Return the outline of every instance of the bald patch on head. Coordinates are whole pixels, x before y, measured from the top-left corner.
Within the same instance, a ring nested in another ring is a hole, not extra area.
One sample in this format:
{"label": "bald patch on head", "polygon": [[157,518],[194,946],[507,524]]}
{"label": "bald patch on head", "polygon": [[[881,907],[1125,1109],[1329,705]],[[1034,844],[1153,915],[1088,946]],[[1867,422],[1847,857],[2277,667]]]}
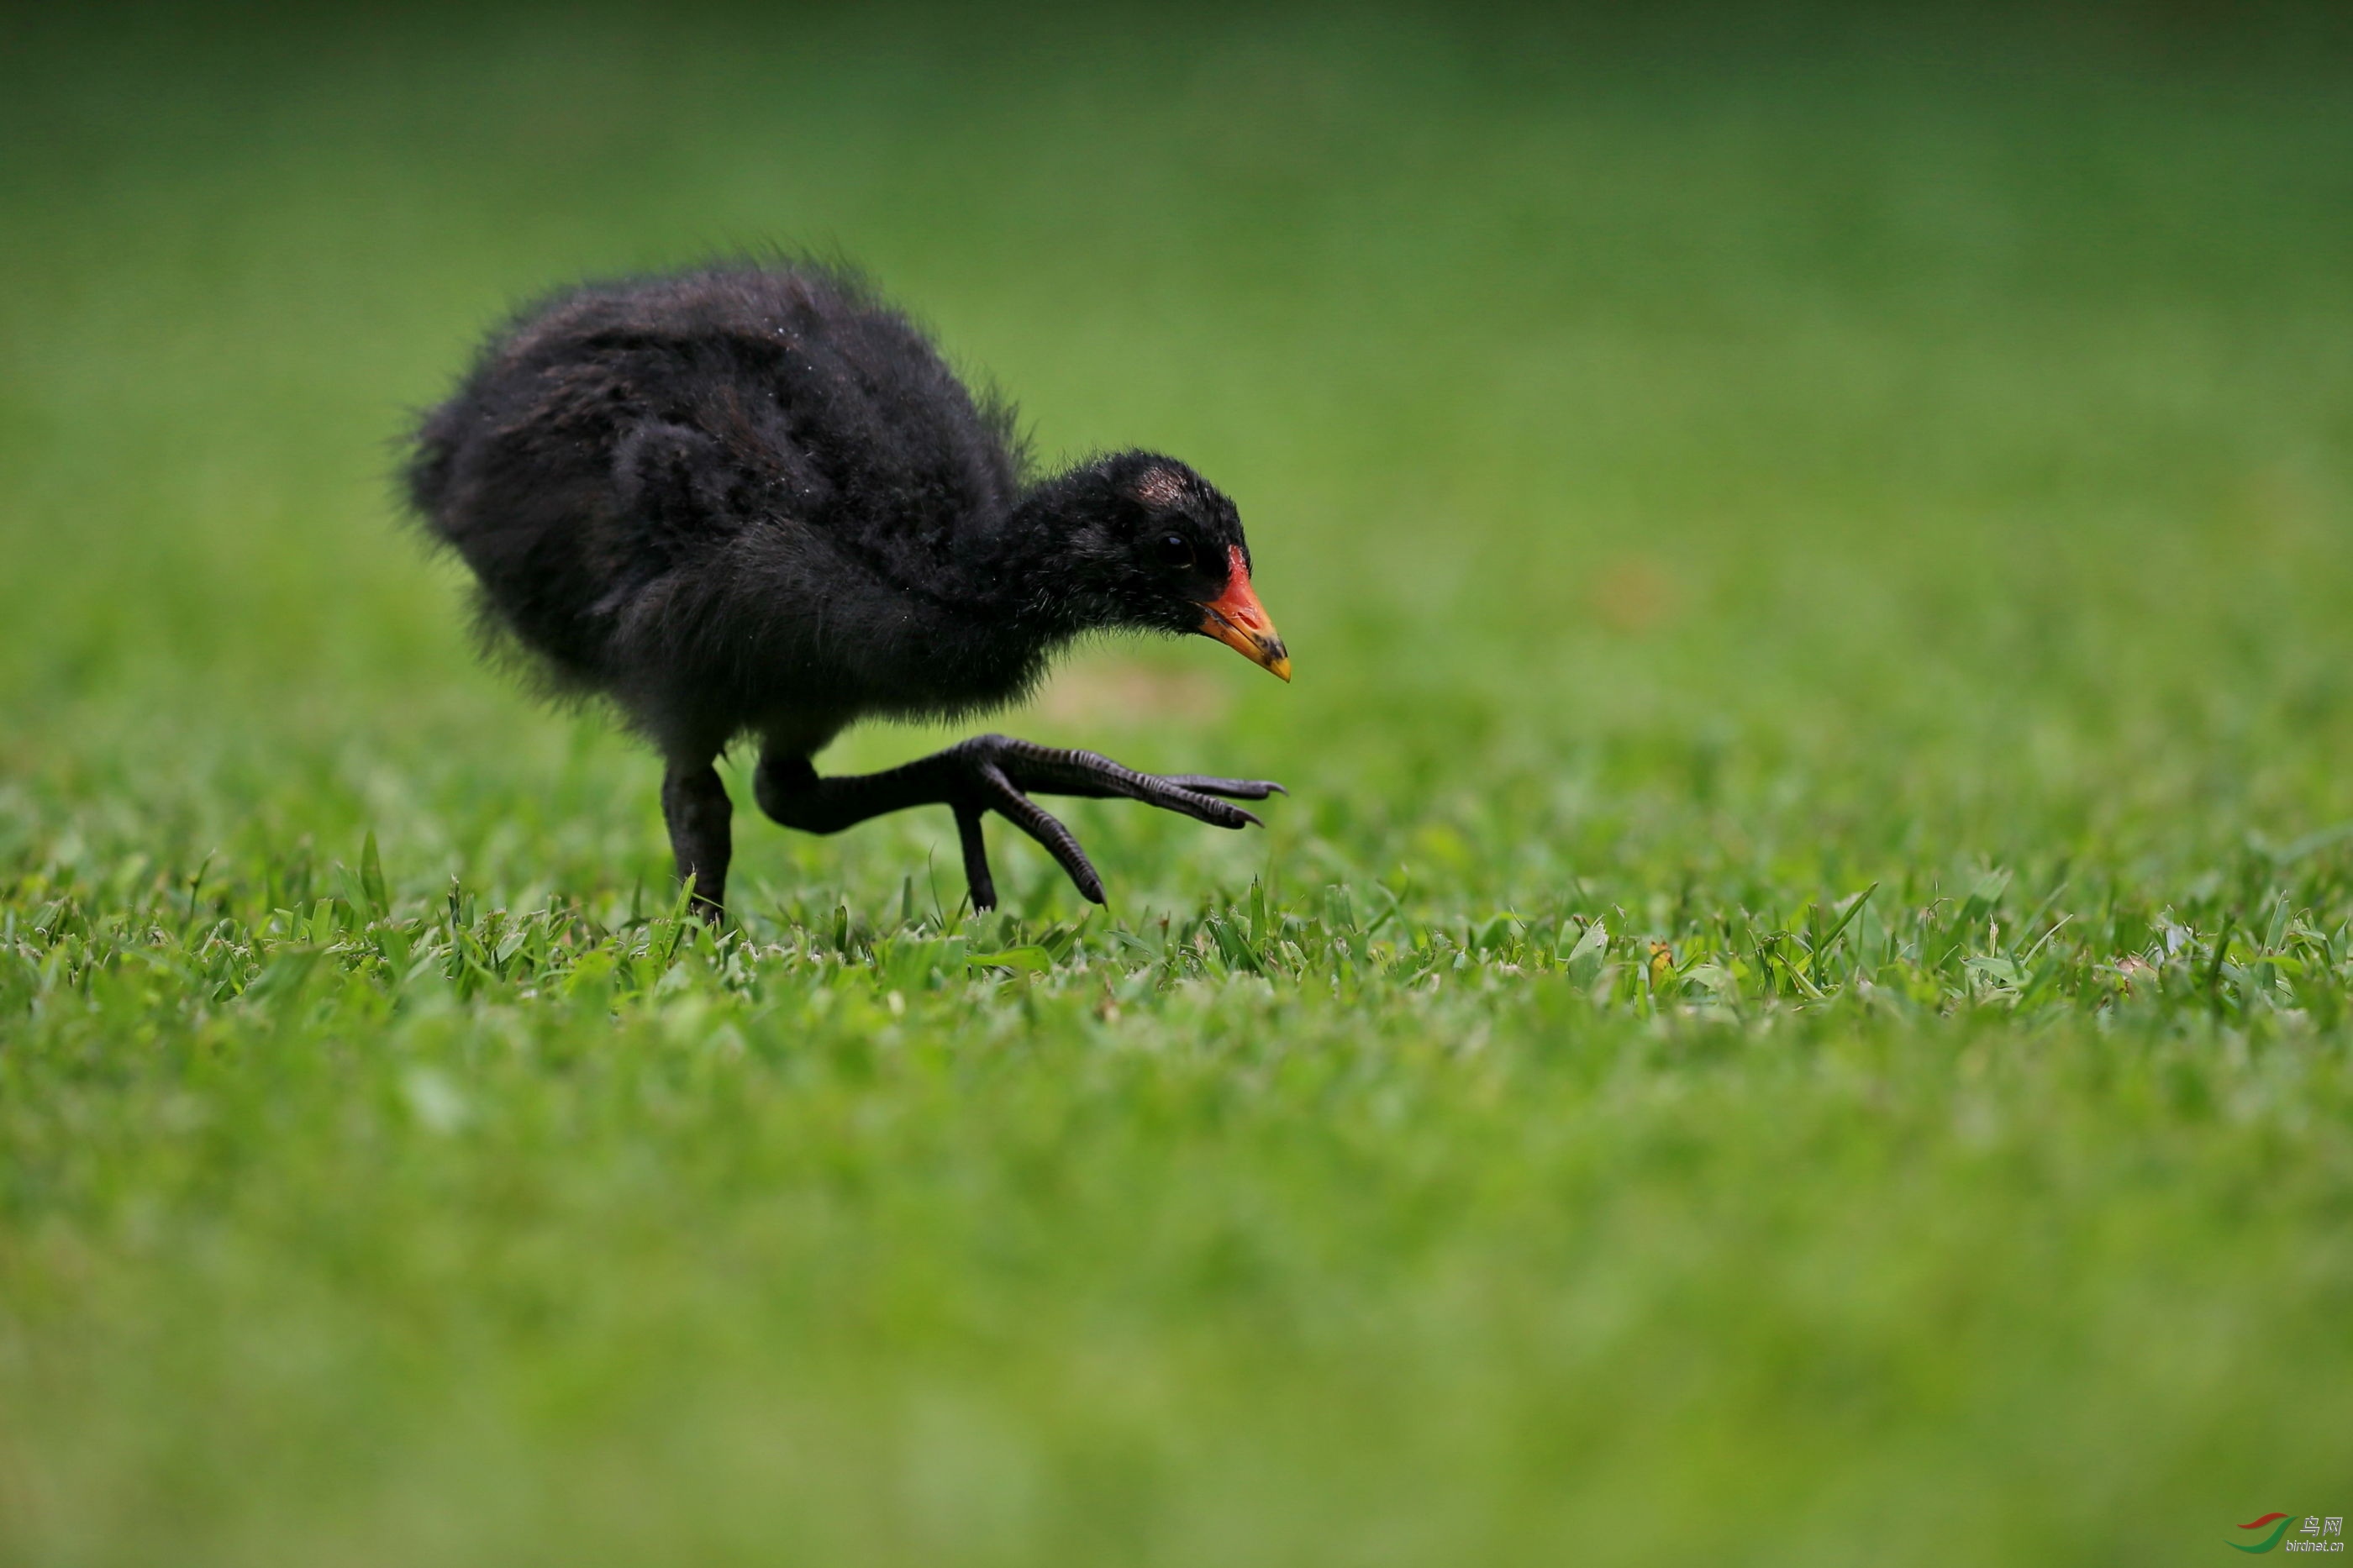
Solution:
{"label": "bald patch on head", "polygon": [[1185,498],[1187,488],[1182,476],[1170,468],[1155,467],[1145,473],[1134,483],[1134,494],[1143,503],[1155,509],[1166,509],[1175,507]]}

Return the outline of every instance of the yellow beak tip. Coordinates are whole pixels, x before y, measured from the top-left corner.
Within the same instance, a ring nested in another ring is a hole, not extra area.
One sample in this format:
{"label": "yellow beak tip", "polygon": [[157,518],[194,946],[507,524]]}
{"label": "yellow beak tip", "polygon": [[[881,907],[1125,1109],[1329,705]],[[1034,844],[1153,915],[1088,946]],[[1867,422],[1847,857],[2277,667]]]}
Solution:
{"label": "yellow beak tip", "polygon": [[1292,669],[1290,658],[1286,656],[1278,658],[1267,663],[1265,667],[1273,674],[1287,683],[1292,680]]}

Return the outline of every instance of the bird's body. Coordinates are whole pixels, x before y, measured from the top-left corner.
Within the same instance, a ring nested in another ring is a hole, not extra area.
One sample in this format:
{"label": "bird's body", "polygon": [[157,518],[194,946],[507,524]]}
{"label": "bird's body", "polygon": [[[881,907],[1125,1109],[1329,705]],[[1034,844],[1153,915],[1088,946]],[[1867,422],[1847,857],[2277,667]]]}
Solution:
{"label": "bird's body", "polygon": [[[485,624],[527,651],[557,688],[607,697],[670,761],[666,797],[681,864],[714,910],[725,854],[681,822],[724,807],[711,760],[745,732],[763,744],[762,804],[783,820],[824,830],[856,802],[770,801],[857,781],[818,781],[806,760],[847,724],[868,716],[938,718],[982,710],[1021,696],[1070,638],[1103,626],[1209,631],[1284,674],[1288,664],[1249,590],[1247,549],[1230,503],[1179,462],[1147,453],[1124,453],[1030,485],[1010,406],[968,391],[918,328],[842,270],[797,264],[724,267],[568,291],[525,312],[492,339],[455,395],[424,419],[408,471],[410,496],[429,529],[474,570]],[[1192,802],[1158,801],[1230,826],[1249,816],[1191,789]],[[977,805],[934,779],[965,823],[968,864],[977,853]]]}
{"label": "bird's body", "polygon": [[[838,275],[799,269],[730,269],[569,293],[528,314],[491,347],[463,389],[425,423],[412,483],[420,510],[476,572],[487,612],[565,685],[604,692],[666,750],[720,744],[739,731],[784,724],[819,744],[842,724],[867,713],[939,717],[1017,697],[1043,667],[1043,639],[1008,640],[986,618],[1003,520],[1019,496],[1022,472],[1009,409],[974,400],[915,328]],[[833,635],[845,623],[860,630],[855,644]]]}

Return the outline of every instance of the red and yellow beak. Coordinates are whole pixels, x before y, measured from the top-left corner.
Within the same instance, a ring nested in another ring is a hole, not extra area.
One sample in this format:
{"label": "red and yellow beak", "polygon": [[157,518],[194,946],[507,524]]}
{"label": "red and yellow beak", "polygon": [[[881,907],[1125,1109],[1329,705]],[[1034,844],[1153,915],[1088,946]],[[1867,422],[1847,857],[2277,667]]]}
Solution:
{"label": "red and yellow beak", "polygon": [[1228,645],[1285,681],[1291,680],[1291,665],[1283,643],[1253,591],[1246,561],[1239,546],[1229,546],[1229,574],[1226,589],[1219,598],[1203,605],[1205,615],[1199,632]]}

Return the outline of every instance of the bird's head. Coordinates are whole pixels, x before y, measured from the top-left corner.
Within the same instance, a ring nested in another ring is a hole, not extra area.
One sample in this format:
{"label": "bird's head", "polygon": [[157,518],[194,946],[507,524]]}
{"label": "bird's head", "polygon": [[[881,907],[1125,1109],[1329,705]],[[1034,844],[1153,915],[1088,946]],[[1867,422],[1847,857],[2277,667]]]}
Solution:
{"label": "bird's head", "polygon": [[1288,682],[1291,666],[1283,642],[1253,592],[1250,550],[1234,503],[1186,464],[1156,454],[1132,450],[1097,460],[1049,481],[1031,493],[1014,516],[1015,527],[1042,529],[1055,534],[1050,592],[1067,616],[1084,627],[1126,627],[1206,635],[1224,643]]}

